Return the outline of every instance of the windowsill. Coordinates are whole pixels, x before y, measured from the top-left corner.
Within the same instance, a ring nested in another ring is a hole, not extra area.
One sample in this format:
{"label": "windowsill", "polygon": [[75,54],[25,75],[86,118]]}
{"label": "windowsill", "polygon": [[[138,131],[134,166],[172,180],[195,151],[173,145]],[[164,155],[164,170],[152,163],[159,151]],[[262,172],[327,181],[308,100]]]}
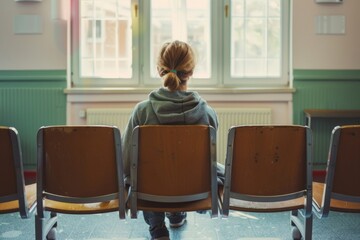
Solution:
{"label": "windowsill", "polygon": [[[219,108],[270,108],[274,111],[272,122],[278,124],[287,124],[292,122],[292,105],[294,88],[281,87],[277,88],[203,88],[189,87],[189,90],[198,91],[201,97],[214,107]],[[155,89],[150,87],[146,88],[71,88],[63,90],[67,96],[67,124],[86,124],[86,109],[91,108],[132,108],[135,104],[148,98],[149,93]]]}
{"label": "windowsill", "polygon": [[[189,91],[190,90],[196,91],[200,93],[211,94],[259,94],[264,93],[269,94],[269,93],[273,94],[282,93],[294,93],[296,89],[292,88],[283,87],[275,88],[203,88],[189,87]],[[135,88],[127,87],[129,88],[123,87],[125,88],[66,88],[63,93],[71,95],[74,94],[76,95],[81,94],[147,94],[157,88]]]}

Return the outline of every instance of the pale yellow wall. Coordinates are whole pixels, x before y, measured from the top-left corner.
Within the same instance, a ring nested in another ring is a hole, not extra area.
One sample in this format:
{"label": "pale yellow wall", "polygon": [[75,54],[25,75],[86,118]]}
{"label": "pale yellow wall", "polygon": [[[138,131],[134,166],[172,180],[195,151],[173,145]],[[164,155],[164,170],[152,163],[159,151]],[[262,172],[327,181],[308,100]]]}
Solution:
{"label": "pale yellow wall", "polygon": [[[43,0],[40,2],[17,2],[14,0],[0,0],[0,70],[30,70],[65,69],[67,65],[66,46],[66,33],[67,29],[65,20],[53,19],[52,12],[56,6],[53,4],[67,4],[67,0]],[[41,16],[43,24],[43,30],[41,34],[14,34],[13,27],[14,17],[18,15],[36,15]],[[65,18],[66,14],[59,14],[60,16]]]}
{"label": "pale yellow wall", "polygon": [[[292,0],[293,10],[293,34],[292,38],[293,50],[293,69],[360,69],[360,0],[343,0],[343,4],[316,4],[314,0]],[[315,17],[318,15],[341,15],[346,17],[346,33],[343,35],[319,35],[315,33]]]}

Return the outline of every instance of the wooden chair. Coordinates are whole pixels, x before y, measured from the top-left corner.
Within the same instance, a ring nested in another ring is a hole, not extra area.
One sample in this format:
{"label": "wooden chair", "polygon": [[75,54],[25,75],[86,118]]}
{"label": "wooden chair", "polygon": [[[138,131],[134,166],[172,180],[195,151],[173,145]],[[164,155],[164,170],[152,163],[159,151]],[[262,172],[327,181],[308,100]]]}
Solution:
{"label": "wooden chair", "polygon": [[348,126],[338,126],[334,128],[331,135],[329,151],[329,155],[326,172],[325,183],[317,182],[313,182],[313,211],[318,218],[328,217],[330,211],[346,212],[359,213],[360,211],[360,129],[360,125],[350,125]]}
{"label": "wooden chair", "polygon": [[[125,197],[121,151],[121,141],[120,132],[117,127],[103,126],[49,126],[39,128],[37,139],[38,154],[37,195],[37,213],[35,217],[36,233],[36,239],[56,239],[57,213],[72,214],[93,214],[107,212],[118,211],[121,219],[125,218]],[[50,218],[45,217],[45,211],[50,211]]]}
{"label": "wooden chair", "polygon": [[291,220],[293,239],[299,239],[302,237],[306,239],[311,239],[312,235],[312,209],[311,205],[312,193],[312,164],[311,160],[312,150],[312,136],[311,131],[308,127],[300,126],[279,126],[237,126],[230,129],[228,135],[227,154],[225,168],[225,182],[223,192],[220,192],[222,204],[222,213],[224,217],[228,217],[230,210],[252,212],[270,212],[291,211]]}
{"label": "wooden chair", "polygon": [[0,201],[0,213],[4,213],[19,212],[22,219],[23,218],[28,218],[35,208],[36,204],[36,184],[25,185],[21,147],[18,133],[16,129],[11,127],[2,127],[1,125],[0,130]]}
{"label": "wooden chair", "polygon": [[147,125],[145,126],[137,126],[133,131],[133,152],[131,162],[131,189],[129,193],[130,200],[128,202],[132,218],[136,218],[138,210],[165,212],[182,212],[189,211],[210,210],[212,217],[218,217],[217,179],[216,166],[216,131],[212,126],[198,125]]}

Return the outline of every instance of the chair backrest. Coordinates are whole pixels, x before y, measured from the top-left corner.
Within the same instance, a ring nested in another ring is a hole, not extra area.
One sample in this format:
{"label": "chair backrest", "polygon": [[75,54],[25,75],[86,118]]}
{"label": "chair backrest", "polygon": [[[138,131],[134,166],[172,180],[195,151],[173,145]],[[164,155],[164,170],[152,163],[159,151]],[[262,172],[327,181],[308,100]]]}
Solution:
{"label": "chair backrest", "polygon": [[[333,132],[334,137],[333,148],[331,157],[335,167],[334,170],[334,177],[332,191],[334,193],[360,197],[360,184],[353,184],[356,183],[360,183],[360,173],[359,175],[360,167],[360,125],[355,126],[347,126],[339,127],[335,128],[334,133]],[[335,143],[337,146],[337,154],[335,153],[336,149]]]}
{"label": "chair backrest", "polygon": [[283,201],[297,198],[306,194],[310,194],[308,205],[311,213],[311,184],[312,180],[311,155],[311,131],[308,127],[289,125],[279,125],[267,126],[239,126],[233,127],[229,130],[228,139],[228,147],[227,151],[223,210],[225,215],[228,215],[229,205],[229,197],[245,200],[262,202],[269,201],[267,202]]}
{"label": "chair backrest", "polygon": [[[325,182],[324,192],[322,200],[323,214],[327,215],[330,209],[330,203],[331,199],[341,200],[347,202],[346,204],[349,205],[349,209],[345,208],[341,209],[341,203],[338,210],[343,211],[360,212],[359,206],[360,202],[360,178],[359,169],[360,171],[360,125],[349,125],[347,126],[338,126],[333,129],[330,141],[329,157],[327,167],[327,172]],[[357,208],[351,208],[351,203],[357,203]]]}
{"label": "chair backrest", "polygon": [[136,198],[149,201],[162,202],[185,202],[194,201],[206,198],[211,194],[216,199],[217,188],[216,175],[216,132],[214,128],[210,126],[200,125],[145,125],[136,127],[133,132],[133,149],[131,171],[131,192],[137,196],[131,197],[132,201],[131,207],[136,207]]}
{"label": "chair backrest", "polygon": [[118,198],[120,214],[124,217],[124,191],[123,170],[121,154],[121,143],[120,132],[118,128],[109,126],[47,126],[39,129],[37,138],[38,146],[38,169],[37,180],[38,186],[37,190],[38,208],[38,214],[43,214],[42,198],[45,198],[57,201],[72,203],[91,203],[109,201]]}
{"label": "chair backrest", "polygon": [[[19,211],[22,218],[27,218],[29,215],[29,206],[31,211],[33,206],[34,201],[28,204],[26,196],[25,189],[25,182],[23,172],[23,166],[21,150],[20,141],[17,130],[11,127],[0,127],[0,146],[1,144],[0,158],[0,213],[3,213]],[[13,204],[5,204],[13,201],[17,201]]]}

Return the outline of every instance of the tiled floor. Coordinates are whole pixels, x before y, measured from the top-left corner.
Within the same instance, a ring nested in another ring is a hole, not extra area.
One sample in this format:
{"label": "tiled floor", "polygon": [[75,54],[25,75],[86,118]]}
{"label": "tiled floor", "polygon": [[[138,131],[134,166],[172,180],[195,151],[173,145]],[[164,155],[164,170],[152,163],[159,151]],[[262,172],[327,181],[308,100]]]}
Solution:
{"label": "tiled floor", "polygon": [[[197,239],[218,240],[280,240],[291,239],[291,230],[289,218],[289,212],[265,214],[255,213],[232,212],[228,219],[211,219],[208,214],[189,213],[186,224],[182,227],[178,229],[171,229],[170,234],[171,240],[193,240]],[[140,212],[138,219],[132,219],[120,220],[115,212],[106,214],[88,215],[59,215],[58,224],[58,233],[57,235],[59,240],[78,240],[82,239],[99,240],[121,240],[130,239],[145,240],[149,238],[147,227]],[[331,212],[329,217],[321,220],[314,218],[313,240],[349,240],[360,239],[360,214],[347,214]],[[29,240],[34,239],[34,215],[29,219],[22,220],[17,214],[4,214],[0,216],[0,239],[7,240]]]}

